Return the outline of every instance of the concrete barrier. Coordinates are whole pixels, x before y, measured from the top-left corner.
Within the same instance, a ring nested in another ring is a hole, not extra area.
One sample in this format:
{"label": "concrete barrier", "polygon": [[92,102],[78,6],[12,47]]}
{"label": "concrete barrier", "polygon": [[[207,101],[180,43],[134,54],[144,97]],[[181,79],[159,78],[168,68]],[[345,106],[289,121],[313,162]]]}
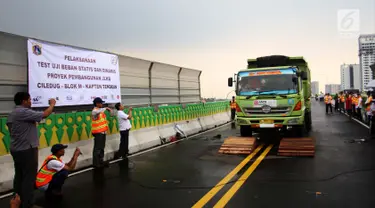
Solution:
{"label": "concrete barrier", "polygon": [[172,123],[163,125],[157,127],[159,135],[162,140],[163,138],[165,142],[169,142],[171,136],[174,136],[176,134],[176,130],[174,129],[175,123]]}
{"label": "concrete barrier", "polygon": [[230,113],[228,112],[225,112],[223,113],[214,114],[213,116],[214,121],[215,119],[215,123],[220,125],[226,123],[230,120]]}
{"label": "concrete barrier", "polygon": [[138,142],[138,149],[141,150],[149,149],[150,148],[161,144],[160,135],[157,127],[151,127],[147,128],[141,129],[135,131],[131,131],[129,137],[133,137],[131,138]]}
{"label": "concrete barrier", "polygon": [[[129,152],[134,153],[154,147],[162,144],[161,138],[166,138],[166,142],[169,142],[169,137],[176,134],[175,126],[177,123],[187,136],[193,135],[216,125],[219,126],[229,121],[229,117],[227,112],[217,114],[189,120],[152,127],[144,128],[130,131],[129,138]],[[66,163],[69,161],[76,147],[80,147],[82,154],[79,158],[76,167],[78,169],[88,167],[92,165],[92,160],[93,140],[89,139],[67,144],[70,146],[66,149],[66,153],[63,159]],[[10,191],[13,187],[14,167],[13,160],[11,155],[5,155],[0,157],[0,162],[1,166],[0,171],[0,192]],[[105,151],[105,160],[109,160],[114,157],[114,153],[118,150],[120,142],[120,135],[118,134],[107,135]],[[50,147],[39,149],[39,168],[44,160],[50,154]]]}
{"label": "concrete barrier", "polygon": [[203,131],[203,129],[201,123],[200,124],[199,119],[191,119],[193,120],[189,120],[189,122],[187,123],[188,129],[193,133],[189,134],[187,135],[189,135]]}
{"label": "concrete barrier", "polygon": [[217,125],[218,125],[215,121],[214,117],[211,114],[210,116],[206,116],[201,118],[200,121],[201,119],[201,124],[204,125],[206,125],[201,127],[205,130],[213,128]]}
{"label": "concrete barrier", "polygon": [[198,131],[194,131],[192,127],[191,126],[190,124],[189,126],[190,121],[181,121],[177,123],[176,123],[183,133],[183,134],[185,134],[181,136],[184,137],[184,135],[190,135],[194,134],[194,132],[199,132],[199,129]]}

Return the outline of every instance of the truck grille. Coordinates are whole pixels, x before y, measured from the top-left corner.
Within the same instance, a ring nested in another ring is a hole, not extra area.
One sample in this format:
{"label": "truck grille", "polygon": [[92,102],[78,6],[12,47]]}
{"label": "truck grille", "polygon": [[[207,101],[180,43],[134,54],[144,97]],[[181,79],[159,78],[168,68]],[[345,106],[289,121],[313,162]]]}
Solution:
{"label": "truck grille", "polygon": [[[287,113],[291,110],[290,109],[289,107],[275,107],[270,109],[272,110],[268,113],[267,114],[282,114]],[[266,114],[262,110],[262,108],[244,108],[244,112],[250,114]]]}

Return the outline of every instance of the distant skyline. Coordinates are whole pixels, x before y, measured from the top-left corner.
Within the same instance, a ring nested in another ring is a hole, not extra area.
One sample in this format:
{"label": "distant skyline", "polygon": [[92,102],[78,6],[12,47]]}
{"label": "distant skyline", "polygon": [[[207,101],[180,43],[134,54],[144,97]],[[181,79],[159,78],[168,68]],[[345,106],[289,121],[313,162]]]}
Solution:
{"label": "distant skyline", "polygon": [[14,1],[0,0],[0,31],[33,37],[45,40],[118,53],[144,59],[152,60],[190,68],[202,70],[202,97],[226,97],[232,89],[227,86],[227,78],[246,67],[246,59],[267,55],[278,54],[293,56],[304,56],[309,63],[313,81],[319,81],[320,89],[324,89],[325,84],[340,84],[340,65],[344,63],[351,64],[359,63],[357,37],[343,38],[338,32],[338,9],[360,9],[360,34],[375,34],[375,0],[359,0],[355,1],[345,0],[316,1],[304,0],[260,1],[242,0],[226,1],[222,0],[188,1],[174,1],[170,0],[148,1],[143,0],[135,1],[116,1],[112,0],[104,1],[85,0],[75,1],[71,0],[59,1],[36,0],[30,1],[12,0]]}

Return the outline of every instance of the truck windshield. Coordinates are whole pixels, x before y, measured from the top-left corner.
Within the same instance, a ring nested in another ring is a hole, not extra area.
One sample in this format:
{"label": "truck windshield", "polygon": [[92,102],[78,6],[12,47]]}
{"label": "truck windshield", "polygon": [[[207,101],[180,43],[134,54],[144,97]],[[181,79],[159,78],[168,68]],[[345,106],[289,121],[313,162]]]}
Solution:
{"label": "truck windshield", "polygon": [[285,69],[270,70],[256,71],[244,71],[239,73],[238,76],[237,94],[241,96],[261,95],[274,94],[293,94],[298,92],[298,86],[297,82],[293,82],[293,77],[296,77],[296,68],[289,68]]}

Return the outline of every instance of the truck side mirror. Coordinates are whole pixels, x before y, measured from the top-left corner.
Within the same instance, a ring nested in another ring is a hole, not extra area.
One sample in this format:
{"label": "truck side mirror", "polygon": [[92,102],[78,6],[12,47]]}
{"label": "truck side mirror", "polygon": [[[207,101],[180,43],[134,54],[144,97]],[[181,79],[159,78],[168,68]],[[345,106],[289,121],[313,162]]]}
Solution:
{"label": "truck side mirror", "polygon": [[308,80],[308,77],[306,72],[304,70],[302,73],[301,71],[301,76],[302,80]]}
{"label": "truck side mirror", "polygon": [[229,78],[228,79],[228,87],[232,87],[233,85],[233,78],[231,77]]}

